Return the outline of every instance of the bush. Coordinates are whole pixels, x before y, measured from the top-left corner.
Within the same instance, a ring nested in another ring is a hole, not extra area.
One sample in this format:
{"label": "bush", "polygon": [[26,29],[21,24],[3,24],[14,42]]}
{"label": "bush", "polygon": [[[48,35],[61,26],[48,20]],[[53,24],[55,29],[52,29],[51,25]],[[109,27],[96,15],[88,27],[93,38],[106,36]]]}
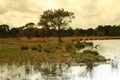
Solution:
{"label": "bush", "polygon": [[77,49],[81,49],[85,48],[85,45],[83,43],[77,42],[75,45],[75,46]]}
{"label": "bush", "polygon": [[89,50],[85,50],[81,53],[88,53],[96,55],[98,55],[100,54],[96,51]]}
{"label": "bush", "polygon": [[27,46],[21,46],[21,50],[28,50],[30,48]]}
{"label": "bush", "polygon": [[37,50],[37,47],[32,47],[31,49],[33,50]]}

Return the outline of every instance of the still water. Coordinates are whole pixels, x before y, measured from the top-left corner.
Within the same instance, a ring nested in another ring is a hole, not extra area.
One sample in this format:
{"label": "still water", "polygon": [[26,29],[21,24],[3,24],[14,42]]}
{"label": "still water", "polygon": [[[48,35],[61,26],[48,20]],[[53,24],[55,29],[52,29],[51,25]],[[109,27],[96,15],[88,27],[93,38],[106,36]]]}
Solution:
{"label": "still water", "polygon": [[[92,48],[95,50],[96,50],[102,55],[107,58],[114,60],[109,63],[110,64],[103,63],[98,65],[94,67],[92,71],[88,71],[86,70],[86,66],[72,65],[73,66],[62,65],[61,69],[59,66],[60,65],[56,65],[58,69],[55,70],[57,74],[53,75],[49,75],[42,72],[38,69],[35,69],[35,67],[31,65],[26,65],[20,66],[14,65],[10,66],[6,65],[1,65],[0,68],[0,80],[120,80],[120,49],[120,40],[94,40],[96,41],[91,41],[94,45],[92,46],[100,45],[96,48]],[[43,65],[39,65],[41,66],[40,69],[46,68],[44,71],[48,72],[48,70],[47,68],[51,66],[52,65],[46,65],[48,66]],[[53,67],[52,69],[54,72],[54,67],[52,66]],[[38,67],[39,69],[39,66]]]}

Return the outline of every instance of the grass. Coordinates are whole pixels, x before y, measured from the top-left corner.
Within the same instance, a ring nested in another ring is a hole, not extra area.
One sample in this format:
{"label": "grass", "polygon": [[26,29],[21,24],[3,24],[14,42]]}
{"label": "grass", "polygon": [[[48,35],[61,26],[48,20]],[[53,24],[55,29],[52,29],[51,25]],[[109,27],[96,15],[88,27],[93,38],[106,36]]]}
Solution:
{"label": "grass", "polygon": [[[84,62],[88,60],[94,61],[103,61],[106,59],[103,56],[99,55],[98,54],[96,51],[85,51],[82,53],[76,53],[75,50],[77,48],[83,48],[83,47],[88,45],[87,42],[81,42],[73,43],[72,38],[66,39],[68,38],[63,38],[63,42],[62,43],[58,43],[57,40],[57,38],[33,38],[29,39],[25,38],[8,38],[4,39],[0,39],[0,64],[6,64],[4,63],[13,64],[24,64],[31,63],[29,64],[46,63],[63,63],[80,62]],[[91,54],[88,54],[89,53]]]}
{"label": "grass", "polygon": [[58,64],[52,64],[54,65],[50,65],[46,66],[40,70],[43,72],[43,74],[48,75],[49,74],[56,75],[57,65]]}
{"label": "grass", "polygon": [[88,72],[92,72],[94,66],[92,61],[88,61],[87,63],[86,61],[86,65],[87,67],[86,68]]}

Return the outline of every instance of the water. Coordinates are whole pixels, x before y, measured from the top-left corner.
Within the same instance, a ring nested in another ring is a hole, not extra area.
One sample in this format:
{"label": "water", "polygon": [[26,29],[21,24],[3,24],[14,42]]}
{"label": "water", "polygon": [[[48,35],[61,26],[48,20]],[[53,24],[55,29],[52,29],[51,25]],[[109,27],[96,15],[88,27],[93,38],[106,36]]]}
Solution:
{"label": "water", "polygon": [[[37,70],[33,67],[35,66],[29,65],[18,66],[16,65],[9,66],[7,65],[1,65],[0,68],[0,80],[119,80],[120,78],[120,47],[120,40],[96,40],[91,42],[95,43],[94,44],[94,47],[97,45],[100,45],[97,48],[93,48],[93,49],[98,51],[99,53],[107,58],[109,58],[113,60],[110,64],[106,64],[104,63],[94,67],[92,71],[90,72],[86,70],[86,66],[79,66],[79,65],[67,67],[69,66],[63,64],[61,69],[59,65],[55,65],[57,66],[56,70],[54,67],[55,66],[47,65],[52,67],[49,69],[43,65],[40,65],[39,68],[41,69]],[[57,74],[51,75],[46,74],[42,72],[43,70],[43,69],[47,71],[48,70],[52,70],[50,69],[57,71]]]}

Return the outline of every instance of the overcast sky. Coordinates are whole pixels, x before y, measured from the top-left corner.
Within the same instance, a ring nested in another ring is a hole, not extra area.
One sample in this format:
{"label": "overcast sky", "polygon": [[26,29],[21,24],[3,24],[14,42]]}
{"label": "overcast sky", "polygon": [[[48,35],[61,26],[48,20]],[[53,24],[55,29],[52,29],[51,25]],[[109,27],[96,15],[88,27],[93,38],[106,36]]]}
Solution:
{"label": "overcast sky", "polygon": [[7,24],[13,27],[19,27],[25,25],[27,23],[31,22],[38,23],[39,19],[39,17],[43,12],[44,11],[49,9],[53,9],[64,8],[66,10],[68,10],[74,12],[76,18],[73,21],[69,26],[83,28],[91,28],[89,27],[96,28],[98,24],[99,25],[109,25],[107,24],[114,25],[119,25],[120,23],[120,0],[0,0],[0,24]]}

